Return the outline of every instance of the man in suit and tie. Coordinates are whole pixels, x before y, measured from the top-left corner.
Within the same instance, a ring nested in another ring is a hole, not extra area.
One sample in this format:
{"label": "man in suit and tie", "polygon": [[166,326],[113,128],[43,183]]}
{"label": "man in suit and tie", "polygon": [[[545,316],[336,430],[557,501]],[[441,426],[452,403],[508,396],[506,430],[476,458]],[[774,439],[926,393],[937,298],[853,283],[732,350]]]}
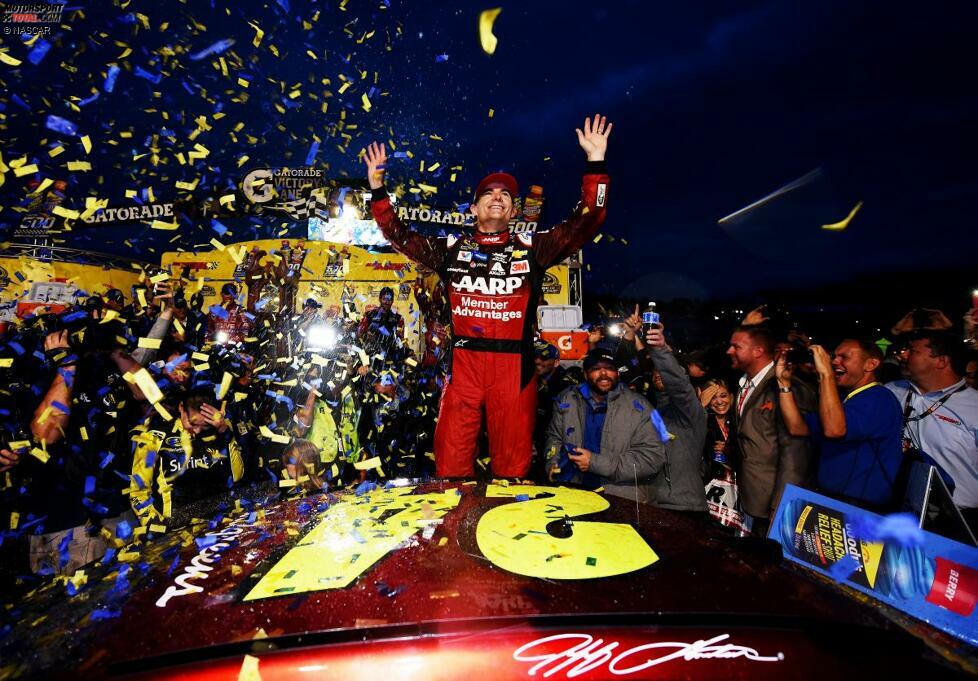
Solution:
{"label": "man in suit and tie", "polygon": [[[727,353],[731,357],[733,369],[744,370],[735,402],[735,421],[739,454],[738,483],[743,510],[752,517],[754,534],[765,536],[786,484],[805,485],[808,481],[812,453],[809,440],[804,437],[795,437],[790,434],[781,416],[778,395],[779,388],[774,371],[774,336],[768,327],[742,325],[733,332]],[[812,411],[816,408],[814,392],[798,379],[793,379],[791,390],[801,411]]]}

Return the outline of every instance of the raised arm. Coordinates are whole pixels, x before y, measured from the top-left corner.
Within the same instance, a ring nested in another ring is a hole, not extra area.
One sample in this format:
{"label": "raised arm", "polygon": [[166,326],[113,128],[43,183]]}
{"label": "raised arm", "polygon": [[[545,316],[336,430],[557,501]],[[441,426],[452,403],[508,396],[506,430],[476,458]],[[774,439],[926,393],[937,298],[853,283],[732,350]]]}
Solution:
{"label": "raised arm", "polygon": [[54,444],[62,439],[70,417],[76,357],[69,349],[67,331],[63,330],[49,333],[44,340],[44,350],[49,356],[53,355],[59,368],[52,382],[37,408],[31,421],[30,426],[33,436],[45,444]]}
{"label": "raised arm", "polygon": [[373,142],[364,151],[364,161],[366,166],[368,182],[372,192],[371,209],[374,218],[385,237],[397,251],[426,267],[436,271],[440,269],[445,257],[445,251],[438,240],[427,238],[408,228],[397,218],[384,184],[387,157],[384,145]]}
{"label": "raised arm", "polygon": [[609,178],[605,171],[604,163],[608,140],[613,126],[604,116],[596,113],[593,120],[586,118],[582,129],[576,129],[579,144],[587,156],[587,169],[583,179],[581,200],[569,218],[548,231],[537,233],[536,238],[535,255],[538,263],[546,268],[558,263],[578,250],[595,236],[605,219]]}

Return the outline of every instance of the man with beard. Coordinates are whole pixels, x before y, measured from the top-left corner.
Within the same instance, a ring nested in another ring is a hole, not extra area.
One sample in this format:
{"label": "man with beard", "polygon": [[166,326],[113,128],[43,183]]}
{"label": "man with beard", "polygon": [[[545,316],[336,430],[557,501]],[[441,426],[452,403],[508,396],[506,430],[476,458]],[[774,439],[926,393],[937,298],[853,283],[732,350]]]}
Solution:
{"label": "man with beard", "polygon": [[800,409],[805,412],[814,411],[814,396],[811,390],[796,378],[791,378],[791,387],[779,386],[774,375],[774,338],[771,330],[763,326],[742,325],[733,332],[727,352],[734,368],[745,372],[740,381],[735,403],[735,429],[740,456],[737,474],[743,510],[752,517],[752,532],[759,536],[765,536],[786,484],[807,485],[812,454],[808,438],[790,435],[780,413],[779,392],[792,391]]}
{"label": "man with beard", "polygon": [[587,383],[565,390],[560,396],[547,434],[548,470],[552,479],[575,482],[591,489],[603,487],[606,493],[646,502],[650,502],[648,481],[662,469],[666,461],[665,446],[652,422],[653,407],[644,397],[621,384],[614,356],[608,350],[597,348],[588,353],[583,363]]}

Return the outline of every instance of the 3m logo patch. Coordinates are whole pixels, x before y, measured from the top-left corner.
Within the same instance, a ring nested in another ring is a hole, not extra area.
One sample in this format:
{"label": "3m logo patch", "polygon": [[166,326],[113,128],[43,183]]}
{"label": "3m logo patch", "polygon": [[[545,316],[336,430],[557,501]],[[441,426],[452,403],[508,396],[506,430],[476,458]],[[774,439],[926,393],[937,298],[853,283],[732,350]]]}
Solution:
{"label": "3m logo patch", "polygon": [[596,207],[602,207],[605,205],[606,195],[606,184],[602,183],[597,186]]}
{"label": "3m logo patch", "polygon": [[523,274],[529,272],[529,262],[525,260],[521,260],[512,262],[510,270],[510,274]]}

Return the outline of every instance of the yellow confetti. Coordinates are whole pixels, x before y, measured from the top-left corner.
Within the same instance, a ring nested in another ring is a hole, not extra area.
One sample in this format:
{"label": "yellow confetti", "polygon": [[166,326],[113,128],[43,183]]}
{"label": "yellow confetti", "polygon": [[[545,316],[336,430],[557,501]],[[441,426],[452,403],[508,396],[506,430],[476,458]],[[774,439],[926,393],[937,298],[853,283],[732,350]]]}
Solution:
{"label": "yellow confetti", "polygon": [[283,435],[277,434],[272,431],[265,425],[261,425],[259,428],[260,433],[268,439],[274,442],[282,444],[287,444],[292,440],[288,435]]}
{"label": "yellow confetti", "polygon": [[162,339],[144,337],[140,337],[137,344],[139,348],[150,349],[159,349],[161,346]]}
{"label": "yellow confetti", "polygon": [[366,93],[362,93],[362,105],[364,110],[368,112],[371,110],[371,104],[369,99]]}
{"label": "yellow confetti", "polygon": [[380,468],[382,462],[381,461],[380,457],[374,457],[354,464],[355,469],[360,470],[368,470],[376,468]]}
{"label": "yellow confetti", "polygon": [[89,135],[84,135],[80,137],[80,141],[84,149],[86,154],[90,153],[92,148],[92,144]]}
{"label": "yellow confetti", "polygon": [[479,31],[480,41],[483,51],[489,55],[493,54],[497,46],[497,39],[492,30],[498,15],[502,12],[502,7],[481,11],[479,18]]}
{"label": "yellow confetti", "polygon": [[38,172],[38,166],[35,164],[28,165],[24,165],[13,169],[16,177],[21,177]]}
{"label": "yellow confetti", "polygon": [[69,219],[74,220],[80,218],[80,212],[72,209],[68,209],[62,206],[55,206],[52,210],[52,214]]}
{"label": "yellow confetti", "polygon": [[177,222],[175,221],[171,223],[160,220],[154,219],[151,224],[151,228],[156,229],[168,231],[172,231],[177,230],[179,226]]}
{"label": "yellow confetti", "polygon": [[135,383],[149,402],[154,405],[162,399],[163,395],[153,378],[145,368],[140,368],[135,374],[128,372],[122,377],[128,382]]}
{"label": "yellow confetti", "polygon": [[43,463],[47,463],[49,459],[49,454],[41,449],[35,447],[31,449],[30,454],[36,458]]}
{"label": "yellow confetti", "polygon": [[429,185],[422,183],[418,183],[418,187],[423,191],[429,193],[437,193],[437,187]]}
{"label": "yellow confetti", "polygon": [[490,108],[488,112],[488,116],[489,118],[493,118],[494,114],[494,109],[492,108]]}
{"label": "yellow confetti", "polygon": [[242,665],[236,681],[263,681],[259,669],[259,658],[249,655],[245,655]]}
{"label": "yellow confetti", "polygon": [[259,47],[263,37],[266,33],[255,23],[249,22],[249,26],[250,26],[256,31],[256,35],[253,39],[253,47]]}
{"label": "yellow confetti", "polygon": [[0,62],[12,66],[17,66],[21,65],[22,61],[13,57],[9,56],[6,51],[0,51]]}
{"label": "yellow confetti", "polygon": [[177,181],[175,184],[176,188],[189,191],[192,191],[196,188],[200,178],[196,178],[193,182],[189,182]]}
{"label": "yellow confetti", "polygon": [[851,221],[862,207],[864,202],[859,201],[846,218],[839,222],[830,224],[822,225],[822,229],[834,231],[840,231],[846,229]]}
{"label": "yellow confetti", "polygon": [[73,172],[80,171],[90,171],[92,167],[90,162],[84,161],[68,161],[67,166],[68,170]]}

